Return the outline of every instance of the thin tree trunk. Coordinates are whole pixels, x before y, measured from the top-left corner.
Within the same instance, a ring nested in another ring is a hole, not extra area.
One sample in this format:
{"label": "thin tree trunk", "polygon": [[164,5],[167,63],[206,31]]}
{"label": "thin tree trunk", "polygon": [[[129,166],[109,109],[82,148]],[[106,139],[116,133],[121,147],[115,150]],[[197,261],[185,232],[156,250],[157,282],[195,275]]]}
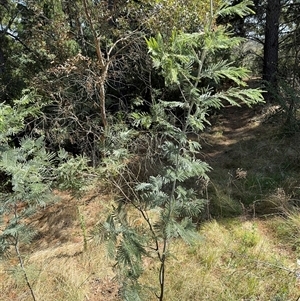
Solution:
{"label": "thin tree trunk", "polygon": [[96,32],[89,10],[87,2],[87,0],[83,0],[83,3],[86,17],[89,23],[93,36],[94,40],[94,44],[96,51],[100,75],[99,76],[99,81],[97,85],[99,89],[100,101],[100,112],[102,120],[104,131],[106,130],[108,122],[107,123],[106,106],[106,101],[105,86],[109,64],[109,59],[106,60],[103,55],[101,49],[100,40]]}
{"label": "thin tree trunk", "polygon": [[[18,234],[13,238],[15,238],[14,243],[15,252],[16,252],[19,262],[21,268],[24,276],[25,281],[30,291],[32,298],[33,301],[37,301],[31,284],[28,277],[27,273],[25,269],[23,260],[20,252],[19,245],[19,236]],[[18,220],[17,207],[16,203],[14,206],[14,215],[16,220]]]}
{"label": "thin tree trunk", "polygon": [[32,286],[30,282],[24,266],[24,263],[22,257],[20,253],[19,246],[19,240],[17,236],[16,241],[14,246],[15,250],[15,251],[17,255],[19,262],[21,268],[25,279],[25,281],[32,297],[32,299],[33,301],[37,301],[37,300],[34,293]]}
{"label": "thin tree trunk", "polygon": [[278,56],[279,46],[279,20],[281,9],[280,0],[268,0],[266,12],[265,42],[264,45],[264,56],[263,75],[263,79],[269,83],[270,87],[269,92],[265,95],[266,100],[271,100],[271,90],[276,91],[277,85]]}
{"label": "thin tree trunk", "polygon": [[108,124],[107,120],[106,109],[106,97],[105,84],[107,76],[109,65],[110,62],[108,61],[103,67],[102,71],[101,69],[101,74],[99,82],[99,86],[100,102],[100,109],[103,125],[104,130],[107,129]]}

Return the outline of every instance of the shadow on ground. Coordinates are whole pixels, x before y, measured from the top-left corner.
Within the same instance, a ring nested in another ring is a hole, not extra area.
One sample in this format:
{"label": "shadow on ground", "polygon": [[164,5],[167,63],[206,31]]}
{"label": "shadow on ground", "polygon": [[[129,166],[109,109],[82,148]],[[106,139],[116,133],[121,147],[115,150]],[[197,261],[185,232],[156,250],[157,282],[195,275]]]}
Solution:
{"label": "shadow on ground", "polygon": [[283,119],[277,112],[277,107],[265,107],[264,109],[260,106],[249,108],[245,106],[239,107],[227,106],[218,114],[211,117],[211,126],[201,137],[202,152],[200,157],[211,166],[212,170],[209,175],[211,180],[208,190],[208,194],[211,206],[211,215],[223,216],[243,213],[253,215],[273,214],[287,210],[292,205],[298,204],[298,198],[300,199],[299,185],[300,181],[298,174],[300,167],[300,151],[298,147],[300,140],[300,133],[290,136],[283,135],[282,129]]}

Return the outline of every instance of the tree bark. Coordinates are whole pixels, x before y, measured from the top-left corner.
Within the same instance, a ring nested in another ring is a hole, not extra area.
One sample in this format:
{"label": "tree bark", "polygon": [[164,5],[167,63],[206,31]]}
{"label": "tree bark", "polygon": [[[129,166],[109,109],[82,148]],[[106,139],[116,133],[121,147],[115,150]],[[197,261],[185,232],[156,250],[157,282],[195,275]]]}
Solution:
{"label": "tree bark", "polygon": [[105,59],[102,53],[101,49],[100,40],[96,32],[88,7],[87,0],[83,0],[83,2],[85,13],[86,16],[92,31],[97,57],[98,64],[99,68],[99,73],[100,73],[98,82],[97,83],[98,88],[99,86],[100,102],[100,112],[102,120],[104,131],[106,130],[108,124],[107,120],[106,109],[106,103],[105,84],[107,79],[107,75],[108,69],[110,63],[109,58]]}
{"label": "tree bark", "polygon": [[[279,21],[281,9],[280,0],[268,0],[267,4],[266,15],[265,39],[264,46],[264,56],[263,75],[263,79],[268,82],[270,86],[270,90],[276,90],[277,86],[277,76],[278,62],[279,40]],[[270,91],[266,95],[267,100],[270,100],[271,96]]]}
{"label": "tree bark", "polygon": [[0,77],[3,73],[4,75],[5,67],[5,59],[4,54],[1,48],[0,49]]}

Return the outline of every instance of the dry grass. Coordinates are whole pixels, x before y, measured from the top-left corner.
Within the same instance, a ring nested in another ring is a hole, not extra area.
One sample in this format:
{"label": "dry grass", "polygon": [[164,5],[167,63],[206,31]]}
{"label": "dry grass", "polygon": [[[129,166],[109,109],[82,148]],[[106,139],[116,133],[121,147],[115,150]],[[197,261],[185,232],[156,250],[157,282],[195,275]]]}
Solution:
{"label": "dry grass", "polygon": [[[81,247],[75,244],[71,245],[66,244],[65,248],[61,247],[59,251],[55,248],[36,252],[31,256],[29,256],[26,262],[26,269],[32,283],[37,300],[49,301],[54,300],[64,301],[95,300],[103,301],[110,300],[116,300],[118,290],[116,285],[113,280],[113,274],[107,261],[103,247],[92,247],[90,244],[90,248],[86,253],[82,253],[75,255],[68,254],[71,247],[73,252],[77,249],[81,251]],[[30,296],[21,273],[15,270],[12,274],[1,274],[2,286],[0,301],[16,300],[32,300]]]}
{"label": "dry grass", "polygon": [[300,142],[300,133],[296,133],[292,136],[285,135],[276,116],[265,123],[255,117],[264,115],[254,115],[255,110],[250,110],[246,108],[239,108],[227,107],[222,115],[218,115],[216,120],[212,120],[211,131],[203,134],[203,159],[210,164],[213,169],[210,174],[211,182],[208,188],[208,193],[211,204],[210,208],[212,216],[231,216],[244,213],[256,216],[275,214],[289,210],[293,204],[299,205],[300,195],[299,190],[300,152],[298,146]]}
{"label": "dry grass", "polygon": [[[299,185],[300,152],[297,147],[300,141],[300,135],[287,138],[278,136],[278,129],[272,125],[265,125],[258,123],[247,124],[250,117],[246,111],[239,115],[240,124],[234,124],[234,114],[229,110],[229,115],[217,121],[211,132],[204,135],[203,159],[213,167],[211,174],[212,181],[208,193],[211,203],[210,213],[223,218],[204,223],[199,231],[203,239],[193,246],[187,246],[180,240],[173,241],[172,254],[167,263],[166,288],[165,301],[255,301],[295,301],[299,298],[300,282],[297,278],[297,261],[300,257],[300,215],[296,213],[290,214],[290,205],[300,200]],[[88,233],[106,215],[111,205],[111,197],[98,194],[79,200],[73,199],[66,195],[58,193],[61,199],[57,204],[38,213],[30,222],[38,231],[36,239],[30,247],[22,248],[27,271],[38,301],[118,301],[118,286],[114,279],[112,264],[107,258],[104,246],[96,245],[89,235],[88,248],[84,253],[83,235],[78,210],[83,215]],[[0,262],[0,301],[32,301],[15,257],[12,256],[5,261]],[[145,273],[140,281],[147,286],[157,288],[158,280],[157,266],[153,260],[147,259],[144,263]],[[145,289],[147,301],[157,300],[152,291]],[[133,212],[132,223],[139,225],[142,221]],[[224,219],[225,215],[230,216],[239,214],[243,217]],[[285,215],[270,218],[276,211]],[[263,219],[256,218],[267,213],[269,218]]]}
{"label": "dry grass", "polygon": [[[284,237],[282,228],[288,220],[278,217],[272,220],[243,220],[239,218],[207,222],[199,229],[202,239],[195,246],[187,246],[180,240],[173,241],[172,254],[167,264],[166,294],[165,299],[174,301],[223,300],[264,300],[296,300],[299,293],[299,285],[294,272],[296,268],[297,255],[292,244],[288,244],[283,248]],[[79,222],[74,218],[64,229],[62,243],[46,225],[40,225],[41,229],[48,229],[51,237],[45,231],[34,244],[34,249],[27,250],[26,265],[37,299],[45,301],[101,301],[118,300],[118,285],[113,281],[114,274],[111,268],[112,263],[108,261],[104,247],[89,241],[88,250],[84,252]],[[18,269],[12,269],[16,264],[16,260],[12,257],[0,265],[1,292],[0,301],[27,301],[32,300],[30,296],[21,273]],[[85,217],[90,229],[107,209],[109,201],[98,197],[89,202],[80,202],[81,210]],[[155,263],[151,260],[145,260],[145,274],[141,280],[145,285],[155,287],[157,283],[157,269]],[[78,200],[65,200],[61,203],[60,212],[69,210],[71,205],[78,206]],[[300,215],[293,215],[289,221],[299,232]],[[152,301],[156,300],[155,295],[146,289],[146,300]]]}
{"label": "dry grass", "polygon": [[[117,300],[118,288],[113,279],[114,275],[111,269],[112,264],[109,264],[104,246],[95,245],[90,239],[87,251],[83,253],[83,235],[80,225],[77,206],[83,215],[88,231],[92,230],[96,223],[104,217],[111,203],[108,197],[91,196],[81,200],[73,199],[66,195],[59,193],[62,201],[36,215],[31,222],[38,231],[37,239],[29,247],[23,247],[23,254],[25,258],[26,270],[34,289],[37,300],[77,301],[81,300],[100,301]],[[0,301],[23,301],[32,300],[22,274],[17,267],[17,260],[12,256],[7,260],[0,263],[0,280],[1,286]]]}
{"label": "dry grass", "polygon": [[[178,301],[183,300],[229,300],[233,301],[248,300],[296,300],[299,293],[299,285],[294,272],[296,268],[296,259],[294,254],[288,250],[282,250],[281,245],[277,245],[274,239],[268,235],[268,230],[265,226],[263,221],[256,220],[250,221],[241,221],[237,218],[219,223],[217,221],[207,222],[200,231],[204,239],[195,246],[186,246],[181,240],[175,243],[173,249],[174,258],[170,258],[168,265],[166,300]],[[156,282],[154,274],[150,269],[146,277],[148,282]],[[148,300],[156,300],[149,296]]]}

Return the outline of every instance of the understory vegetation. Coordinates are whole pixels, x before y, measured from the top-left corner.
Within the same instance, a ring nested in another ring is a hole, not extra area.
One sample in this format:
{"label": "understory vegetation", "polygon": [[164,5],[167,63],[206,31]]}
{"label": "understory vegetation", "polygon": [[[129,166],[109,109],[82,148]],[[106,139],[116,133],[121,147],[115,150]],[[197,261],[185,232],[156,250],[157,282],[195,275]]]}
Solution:
{"label": "understory vegetation", "polygon": [[296,11],[300,9],[299,2],[271,0],[260,3],[249,1],[197,0],[183,1],[162,0],[124,1],[17,1],[0,2],[0,291],[0,301],[17,300],[107,301],[112,300],[140,301],[145,300],[264,300],[281,301],[298,300],[300,280],[299,143],[299,26]]}
{"label": "understory vegetation", "polygon": [[[166,300],[242,300],[297,300],[299,293],[299,267],[296,260],[299,247],[297,240],[299,233],[299,214],[287,219],[280,217],[264,220],[226,219],[219,222],[215,220],[203,223],[198,233],[202,239],[192,246],[188,246],[181,240],[176,240],[171,249],[173,256],[169,257],[165,296]],[[105,247],[90,242],[87,251],[83,252],[82,239],[78,239],[80,233],[78,220],[75,214],[72,218],[73,227],[69,226],[64,233],[49,235],[38,240],[35,244],[43,244],[44,248],[37,250],[26,257],[26,266],[30,281],[34,284],[36,299],[51,300],[119,300],[119,288],[112,269],[113,263],[107,260]],[[20,270],[11,268],[14,258],[1,263],[1,300],[30,300],[24,279]],[[153,260],[145,260],[144,264],[145,272],[140,281],[146,286],[152,286],[157,281],[155,270],[159,268]],[[91,218],[91,211],[98,207],[103,209],[103,199],[99,198],[94,200],[94,204],[84,205],[87,218]],[[145,290],[144,295],[145,300],[156,300],[151,290]]]}

